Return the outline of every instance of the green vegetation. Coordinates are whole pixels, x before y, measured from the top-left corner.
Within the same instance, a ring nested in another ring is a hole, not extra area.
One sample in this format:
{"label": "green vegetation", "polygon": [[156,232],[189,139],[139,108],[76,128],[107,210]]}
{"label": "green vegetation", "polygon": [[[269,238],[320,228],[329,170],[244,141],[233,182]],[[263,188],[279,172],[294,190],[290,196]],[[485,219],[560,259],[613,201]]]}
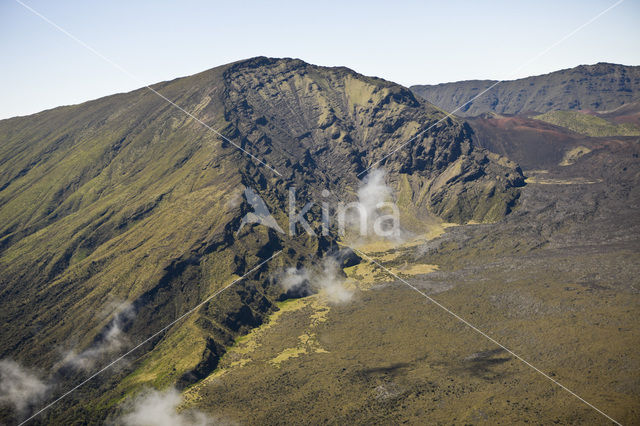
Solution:
{"label": "green vegetation", "polygon": [[[506,422],[601,423],[600,414],[432,304],[374,264],[365,262],[347,269],[347,275],[361,285],[354,304],[331,307],[322,323],[312,320],[322,305],[316,304],[317,295],[294,301],[296,308],[279,315],[277,321],[256,329],[251,350],[239,355],[230,350],[221,361],[221,369],[185,392],[185,408],[195,407],[235,421],[264,423],[293,422],[300,418],[325,420],[330,423],[423,422],[425,418],[434,423],[490,423],[498,417]],[[640,360],[634,349],[640,338],[636,329],[623,326],[635,323],[636,306],[627,292],[595,287],[574,281],[591,264],[610,271],[625,263],[626,249],[588,255],[578,249],[558,255],[553,250],[537,249],[527,230],[522,236],[527,243],[513,241],[509,233],[467,226],[453,229],[459,235],[469,235],[472,239],[463,244],[454,236],[445,233],[437,254],[420,255],[422,247],[434,244],[432,240],[368,253],[388,268],[401,272],[405,262],[440,262],[442,271],[424,270],[406,278],[453,311],[461,315],[547,373],[617,419],[628,422],[637,414],[637,400],[626,369]],[[514,268],[509,256],[515,244],[527,252],[528,264]],[[322,350],[315,350],[298,342],[304,336],[313,335]],[[361,279],[374,276],[375,289]]]}
{"label": "green vegetation", "polygon": [[603,118],[590,114],[579,111],[551,111],[537,116],[533,118],[568,129],[574,132],[589,136],[597,137],[616,136],[640,136],[640,128],[630,123],[619,124],[608,121]]}
{"label": "green vegetation", "polygon": [[[74,410],[85,409],[101,420],[121,401],[144,386],[189,386],[210,374],[233,341],[263,323],[283,294],[269,279],[285,266],[313,259],[335,244],[335,234],[324,239],[281,236],[260,226],[249,226],[236,233],[240,219],[248,210],[242,195],[245,186],[257,190],[281,224],[286,216],[287,188],[297,186],[299,201],[314,199],[326,188],[341,200],[353,199],[360,182],[357,175],[417,132],[443,118],[443,112],[417,100],[408,89],[380,79],[361,76],[345,68],[318,68],[298,60],[257,58],[213,69],[193,76],[153,85],[158,91],[281,172],[276,175],[146,89],[0,122],[0,282],[1,356],[21,360],[61,378],[61,388],[76,382],[86,373],[60,364],[61,353],[80,352],[101,342],[112,322],[115,306],[126,301],[134,305],[136,316],[122,327],[129,343],[139,342],[281,248],[284,254],[145,346],[113,380],[95,381],[49,414],[48,423],[72,419]],[[524,178],[516,165],[472,146],[469,128],[448,118],[384,163],[391,185],[404,185],[402,214],[415,219],[438,216],[448,221],[495,221],[504,216],[518,195]],[[286,354],[318,353],[325,346],[312,335],[299,333],[288,344]],[[116,353],[103,353],[94,362],[101,366]],[[413,225],[423,234],[419,219]]]}

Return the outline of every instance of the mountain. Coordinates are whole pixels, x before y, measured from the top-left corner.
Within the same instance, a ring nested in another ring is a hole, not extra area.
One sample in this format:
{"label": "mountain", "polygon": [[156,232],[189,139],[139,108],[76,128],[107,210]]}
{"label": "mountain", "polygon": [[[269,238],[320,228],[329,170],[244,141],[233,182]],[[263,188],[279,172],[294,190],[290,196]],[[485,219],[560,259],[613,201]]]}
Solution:
{"label": "mountain", "polygon": [[[412,91],[429,102],[449,112],[461,107],[455,114],[461,116],[476,116],[483,113],[494,112],[500,114],[544,113],[555,110],[573,110],[577,109],[602,111],[615,109],[622,105],[640,100],[640,66],[628,66],[606,63],[598,63],[594,65],[583,65],[542,75],[515,80],[499,82],[494,80],[474,80],[432,85],[416,85],[411,87]],[[493,85],[496,85],[477,99],[471,100],[476,96]]]}
{"label": "mountain", "polygon": [[[358,175],[374,165],[386,170],[388,183],[398,194],[401,214],[416,224],[410,232],[425,232],[423,219],[437,217],[448,222],[491,222],[504,218],[515,206],[525,179],[516,163],[474,145],[470,127],[414,96],[411,90],[381,79],[362,76],[346,68],[317,67],[299,60],[260,57],[225,65],[195,75],[153,85],[152,89],[194,115],[190,116],[146,88],[0,122],[0,318],[2,322],[0,355],[52,373],[49,378],[62,390],[79,381],[120,352],[147,337],[280,250],[282,254],[189,317],[148,341],[130,362],[112,376],[99,377],[44,416],[47,422],[68,423],[79,417],[99,423],[126,396],[145,385],[186,387],[209,375],[233,340],[265,322],[285,293],[271,278],[284,268],[315,260],[334,248],[339,237],[334,229],[328,236],[288,236],[255,224],[238,231],[243,216],[253,210],[243,197],[244,188],[251,188],[264,200],[278,223],[286,224],[289,188],[296,187],[298,203],[319,200],[325,188],[338,200],[354,200],[361,182]],[[320,223],[319,201],[308,214],[314,228]],[[385,155],[414,136],[415,140],[392,156]],[[11,419],[11,412],[1,411],[3,419]],[[201,124],[220,131],[221,137]]]}
{"label": "mountain", "polygon": [[[640,364],[638,319],[640,296],[640,139],[632,130],[638,126],[638,102],[606,110],[570,109],[559,98],[557,108],[541,115],[528,113],[506,115],[490,112],[467,118],[473,144],[522,165],[527,184],[521,188],[517,207],[499,222],[448,226],[392,244],[370,244],[359,248],[370,261],[359,262],[343,269],[356,294],[350,303],[330,304],[319,293],[277,303],[278,311],[227,350],[213,373],[184,391],[182,409],[196,408],[214,418],[245,424],[529,424],[637,424],[640,418],[640,379],[634,372]],[[586,97],[626,103],[626,98],[595,88]],[[559,93],[566,89],[559,80],[547,89]],[[505,94],[507,100],[527,86],[517,86]],[[636,99],[637,87],[630,96]]]}

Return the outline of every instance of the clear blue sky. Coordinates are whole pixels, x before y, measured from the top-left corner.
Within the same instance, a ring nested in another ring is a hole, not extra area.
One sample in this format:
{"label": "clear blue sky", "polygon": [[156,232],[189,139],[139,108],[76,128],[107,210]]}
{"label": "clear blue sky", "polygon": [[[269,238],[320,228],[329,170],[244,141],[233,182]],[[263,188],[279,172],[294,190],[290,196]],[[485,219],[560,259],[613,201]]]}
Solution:
{"label": "clear blue sky", "polygon": [[515,69],[614,2],[616,0],[550,1],[425,1],[421,2],[343,1],[306,2],[302,1],[264,2],[234,1],[214,2],[194,0],[174,1],[62,1],[22,0],[139,78],[135,80],[97,57],[13,0],[3,0],[0,4],[0,50],[2,57],[0,68],[0,118],[23,115],[60,105],[71,104],[140,87],[140,82],[151,83],[191,74],[219,65],[253,56],[296,57],[319,65],[344,65],[364,74],[377,76],[406,85],[435,83],[477,78],[500,79],[539,74],[583,64],[603,61],[635,65],[640,64],[640,0],[626,1],[536,61],[514,73]]}

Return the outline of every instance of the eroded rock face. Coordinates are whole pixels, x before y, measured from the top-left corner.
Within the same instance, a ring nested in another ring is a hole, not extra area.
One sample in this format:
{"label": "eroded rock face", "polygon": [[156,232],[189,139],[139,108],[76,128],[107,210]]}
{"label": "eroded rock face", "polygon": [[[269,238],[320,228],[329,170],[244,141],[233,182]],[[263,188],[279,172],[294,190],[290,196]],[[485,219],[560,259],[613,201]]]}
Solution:
{"label": "eroded rock face", "polygon": [[243,139],[248,147],[255,147],[292,182],[330,189],[342,195],[357,187],[357,177],[372,166],[384,168],[392,181],[398,181],[403,174],[415,189],[414,208],[425,209],[453,222],[498,220],[508,212],[518,195],[517,187],[523,185],[523,177],[517,164],[472,146],[470,128],[465,124],[448,118],[440,111],[417,98],[406,88],[377,78],[365,77],[345,68],[327,68],[310,65],[298,60],[255,59],[232,65],[225,73],[225,119],[233,124],[234,134]]}
{"label": "eroded rock face", "polygon": [[240,276],[282,248],[282,256],[199,311],[191,320],[176,324],[167,334],[149,343],[150,351],[133,382],[143,384],[147,380],[188,383],[206,374],[232,339],[262,321],[282,292],[268,280],[274,271],[309,260],[325,252],[335,237],[292,239],[258,225],[236,232],[241,219],[249,209],[241,194],[249,186],[261,196],[277,220],[286,219],[287,189],[295,184],[301,204],[326,189],[345,201],[355,200],[362,173],[374,165],[386,169],[389,183],[404,197],[404,208],[410,215],[436,214],[449,221],[496,220],[504,216],[517,198],[523,175],[516,164],[473,146],[468,125],[445,117],[442,112],[414,96],[407,88],[376,78],[366,77],[345,68],[324,68],[289,59],[256,58],[213,69],[193,76],[153,85],[158,91],[282,174],[274,173],[146,89],[0,122],[0,307],[2,356],[28,360],[48,369],[57,364],[61,350],[90,348],[110,323],[106,302],[127,300],[135,306],[135,316],[124,331],[136,342],[173,320],[236,276]]}

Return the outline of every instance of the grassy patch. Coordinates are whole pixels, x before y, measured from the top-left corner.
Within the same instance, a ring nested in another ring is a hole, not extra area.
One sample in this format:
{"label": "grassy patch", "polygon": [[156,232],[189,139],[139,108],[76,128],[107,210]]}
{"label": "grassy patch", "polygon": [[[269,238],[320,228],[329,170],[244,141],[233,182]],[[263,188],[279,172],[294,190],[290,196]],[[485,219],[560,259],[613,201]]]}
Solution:
{"label": "grassy patch", "polygon": [[603,118],[577,111],[551,111],[534,117],[535,119],[559,126],[584,135],[596,137],[617,136],[636,136],[640,135],[640,128],[630,123],[619,124],[608,121]]}

